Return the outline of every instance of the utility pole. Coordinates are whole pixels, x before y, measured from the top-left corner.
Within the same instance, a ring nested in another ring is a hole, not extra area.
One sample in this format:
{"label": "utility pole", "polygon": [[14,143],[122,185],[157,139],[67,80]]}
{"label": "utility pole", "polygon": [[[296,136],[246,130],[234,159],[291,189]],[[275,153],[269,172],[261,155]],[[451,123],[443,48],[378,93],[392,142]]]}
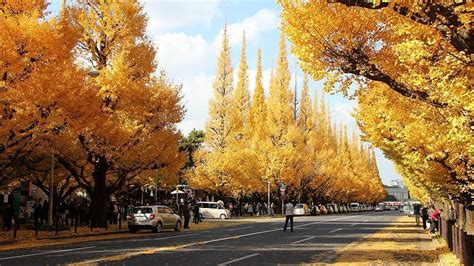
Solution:
{"label": "utility pole", "polygon": [[53,224],[53,208],[54,192],[53,194],[54,186],[54,165],[55,163],[54,152],[52,152],[51,161],[51,168],[49,188],[49,197],[48,216],[48,224],[51,225]]}
{"label": "utility pole", "polygon": [[271,207],[270,196],[271,196],[270,192],[271,194],[270,189],[270,180],[267,180],[268,186],[267,188],[268,192],[268,201],[267,210],[270,217],[271,215],[271,210],[270,212]]}

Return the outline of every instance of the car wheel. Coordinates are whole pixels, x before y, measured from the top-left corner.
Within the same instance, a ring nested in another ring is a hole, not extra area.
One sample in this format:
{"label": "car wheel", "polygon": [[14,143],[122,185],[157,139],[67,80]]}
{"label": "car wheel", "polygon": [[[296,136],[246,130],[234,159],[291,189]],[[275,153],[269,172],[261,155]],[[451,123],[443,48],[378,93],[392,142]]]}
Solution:
{"label": "car wheel", "polygon": [[132,226],[129,227],[129,232],[132,233],[136,233],[138,230],[136,227]]}
{"label": "car wheel", "polygon": [[153,233],[156,233],[161,232],[162,228],[162,226],[161,222],[158,222],[156,226],[156,227],[151,229]]}
{"label": "car wheel", "polygon": [[226,215],[225,214],[221,214],[220,217],[220,219],[225,220],[226,219]]}
{"label": "car wheel", "polygon": [[174,231],[181,231],[182,226],[181,225],[181,221],[177,221],[176,224],[175,229],[174,227]]}

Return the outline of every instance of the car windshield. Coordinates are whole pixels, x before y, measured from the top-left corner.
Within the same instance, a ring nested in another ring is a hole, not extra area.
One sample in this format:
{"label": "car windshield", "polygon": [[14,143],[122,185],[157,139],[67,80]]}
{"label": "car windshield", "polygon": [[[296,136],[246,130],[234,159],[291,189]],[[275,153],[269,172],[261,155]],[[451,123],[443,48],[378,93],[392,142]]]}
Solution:
{"label": "car windshield", "polygon": [[152,208],[142,207],[136,207],[138,208],[134,208],[133,213],[138,214],[147,214],[152,213]]}
{"label": "car windshield", "polygon": [[303,208],[303,204],[296,204],[295,208]]}

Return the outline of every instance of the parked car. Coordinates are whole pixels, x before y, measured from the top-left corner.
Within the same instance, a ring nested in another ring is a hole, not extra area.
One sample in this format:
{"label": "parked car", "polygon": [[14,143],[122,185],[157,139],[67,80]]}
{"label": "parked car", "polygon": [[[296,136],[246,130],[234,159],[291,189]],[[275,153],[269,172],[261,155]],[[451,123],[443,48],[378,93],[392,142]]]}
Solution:
{"label": "parked car", "polygon": [[176,231],[180,231],[182,226],[182,221],[179,215],[176,214],[173,210],[166,206],[160,205],[156,205],[152,206],[139,206],[134,208],[132,214],[128,218],[128,228],[131,233],[135,233],[139,230],[144,229],[149,229],[153,232],[159,232],[165,229],[173,229]]}
{"label": "parked car", "polygon": [[349,211],[347,207],[348,206],[342,205],[341,207],[344,213],[348,213]]}
{"label": "parked car", "polygon": [[310,210],[307,204],[301,203],[297,203],[299,204],[296,204],[293,210],[293,214],[295,215],[302,216],[310,215]]}
{"label": "parked car", "polygon": [[339,210],[337,205],[335,204],[327,204],[328,208],[331,208],[332,209],[332,213],[339,213]]}
{"label": "parked car", "polygon": [[413,207],[412,207],[409,205],[405,205],[403,209],[404,214],[408,216],[414,216],[414,212]]}
{"label": "parked car", "polygon": [[220,205],[216,202],[198,202],[199,208],[199,212],[202,218],[215,219],[227,219],[231,217],[231,213],[230,210],[226,209],[222,206]]}
{"label": "parked car", "polygon": [[384,206],[383,203],[381,204],[376,205],[375,210],[376,211],[383,211],[384,210]]}
{"label": "parked car", "polygon": [[361,211],[360,208],[360,204],[358,203],[351,203],[350,205],[350,209],[352,212],[356,212]]}
{"label": "parked car", "polygon": [[318,206],[314,205],[311,209],[311,215],[320,215],[321,213],[321,211]]}
{"label": "parked car", "polygon": [[328,213],[328,209],[323,205],[321,205],[319,209],[320,209],[320,213],[324,215],[327,215]]}
{"label": "parked car", "polygon": [[325,206],[327,207],[328,214],[334,214],[335,213],[334,208],[330,205]]}

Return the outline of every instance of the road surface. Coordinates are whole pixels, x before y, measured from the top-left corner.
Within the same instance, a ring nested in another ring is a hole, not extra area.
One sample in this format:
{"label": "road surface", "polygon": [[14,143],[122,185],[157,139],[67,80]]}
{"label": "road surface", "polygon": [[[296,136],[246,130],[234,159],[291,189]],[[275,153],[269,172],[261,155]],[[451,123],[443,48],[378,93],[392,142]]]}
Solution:
{"label": "road surface", "polygon": [[[203,231],[162,232],[155,235],[145,235],[140,238],[107,240],[42,248],[4,252],[0,252],[0,265],[47,265],[76,263],[110,265],[261,265],[290,264],[304,263],[333,262],[337,257],[336,249],[359,240],[366,235],[374,233],[390,225],[400,213],[391,211],[378,213],[372,212],[310,217],[295,217],[295,225],[294,232],[282,232],[283,219],[279,218],[269,219],[261,219],[257,222]],[[323,253],[325,258],[320,258]]]}

